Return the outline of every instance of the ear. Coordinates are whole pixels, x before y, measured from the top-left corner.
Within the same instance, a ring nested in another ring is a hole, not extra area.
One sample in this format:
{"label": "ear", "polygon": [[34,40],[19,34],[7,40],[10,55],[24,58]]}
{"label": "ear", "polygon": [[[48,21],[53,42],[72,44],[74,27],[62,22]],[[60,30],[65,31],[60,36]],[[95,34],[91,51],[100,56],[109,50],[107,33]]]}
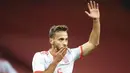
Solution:
{"label": "ear", "polygon": [[49,38],[49,41],[52,46],[53,43],[53,38]]}

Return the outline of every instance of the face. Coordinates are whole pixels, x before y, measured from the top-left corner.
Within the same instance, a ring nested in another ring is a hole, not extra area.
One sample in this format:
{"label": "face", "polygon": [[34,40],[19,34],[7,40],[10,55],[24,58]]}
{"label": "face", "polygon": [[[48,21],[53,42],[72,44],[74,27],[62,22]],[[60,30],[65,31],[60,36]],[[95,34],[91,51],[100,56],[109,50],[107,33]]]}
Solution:
{"label": "face", "polygon": [[62,48],[67,48],[68,46],[68,35],[66,31],[58,31],[60,32],[56,32],[53,38],[51,38],[51,44],[55,49],[56,47],[58,51],[59,50]]}

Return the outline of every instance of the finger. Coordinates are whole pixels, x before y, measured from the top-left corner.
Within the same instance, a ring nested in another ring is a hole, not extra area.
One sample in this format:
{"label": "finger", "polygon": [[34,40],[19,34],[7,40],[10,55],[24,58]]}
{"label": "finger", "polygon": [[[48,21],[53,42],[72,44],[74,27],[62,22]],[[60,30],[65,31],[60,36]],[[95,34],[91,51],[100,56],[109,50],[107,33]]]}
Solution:
{"label": "finger", "polygon": [[64,49],[61,53],[64,55],[67,49],[68,48],[64,48]]}
{"label": "finger", "polygon": [[96,10],[96,5],[95,1],[93,1],[93,5]]}
{"label": "finger", "polygon": [[61,48],[57,53],[61,53],[64,49],[65,48]]}
{"label": "finger", "polygon": [[89,12],[85,11],[85,13],[89,16],[90,15]]}
{"label": "finger", "polygon": [[67,49],[64,49],[61,54],[62,54],[63,58],[65,56]]}
{"label": "finger", "polygon": [[99,4],[97,2],[96,7],[98,10],[99,8]]}
{"label": "finger", "polygon": [[65,49],[61,52],[64,53],[67,51],[67,48],[63,48]]}
{"label": "finger", "polygon": [[90,7],[93,8],[93,4],[91,0],[90,3]]}
{"label": "finger", "polygon": [[65,50],[63,47],[57,54],[60,55],[63,59]]}
{"label": "finger", "polygon": [[89,12],[91,9],[92,9],[90,5],[90,3],[88,3]]}

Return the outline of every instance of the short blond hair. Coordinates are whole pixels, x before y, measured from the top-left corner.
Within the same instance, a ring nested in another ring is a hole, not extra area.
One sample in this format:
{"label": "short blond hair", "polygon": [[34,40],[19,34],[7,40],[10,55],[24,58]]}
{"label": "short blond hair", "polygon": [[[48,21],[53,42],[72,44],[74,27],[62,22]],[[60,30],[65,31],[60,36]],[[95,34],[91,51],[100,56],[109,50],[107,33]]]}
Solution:
{"label": "short blond hair", "polygon": [[55,33],[61,31],[66,31],[67,32],[68,31],[68,27],[65,25],[53,25],[50,29],[49,34],[49,38],[53,38]]}

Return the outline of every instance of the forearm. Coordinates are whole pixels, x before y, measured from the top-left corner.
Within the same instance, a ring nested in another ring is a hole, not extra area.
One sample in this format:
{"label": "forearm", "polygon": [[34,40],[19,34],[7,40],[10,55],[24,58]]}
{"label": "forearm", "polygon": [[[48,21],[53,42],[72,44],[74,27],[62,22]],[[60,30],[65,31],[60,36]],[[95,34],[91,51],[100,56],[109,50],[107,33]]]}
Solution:
{"label": "forearm", "polygon": [[58,63],[52,62],[49,66],[45,71],[37,71],[33,73],[54,73],[56,67]]}
{"label": "forearm", "polygon": [[58,63],[54,62],[52,62],[47,69],[46,69],[44,73],[54,73],[56,67]]}
{"label": "forearm", "polygon": [[94,19],[93,22],[93,27],[90,35],[89,40],[88,42],[82,45],[83,52],[83,56],[84,56],[90,53],[95,47],[96,46],[99,44],[100,34],[100,23],[99,19]]}
{"label": "forearm", "polygon": [[97,19],[93,19],[93,27],[89,38],[89,42],[96,46],[99,44],[100,36],[100,19],[99,18]]}

